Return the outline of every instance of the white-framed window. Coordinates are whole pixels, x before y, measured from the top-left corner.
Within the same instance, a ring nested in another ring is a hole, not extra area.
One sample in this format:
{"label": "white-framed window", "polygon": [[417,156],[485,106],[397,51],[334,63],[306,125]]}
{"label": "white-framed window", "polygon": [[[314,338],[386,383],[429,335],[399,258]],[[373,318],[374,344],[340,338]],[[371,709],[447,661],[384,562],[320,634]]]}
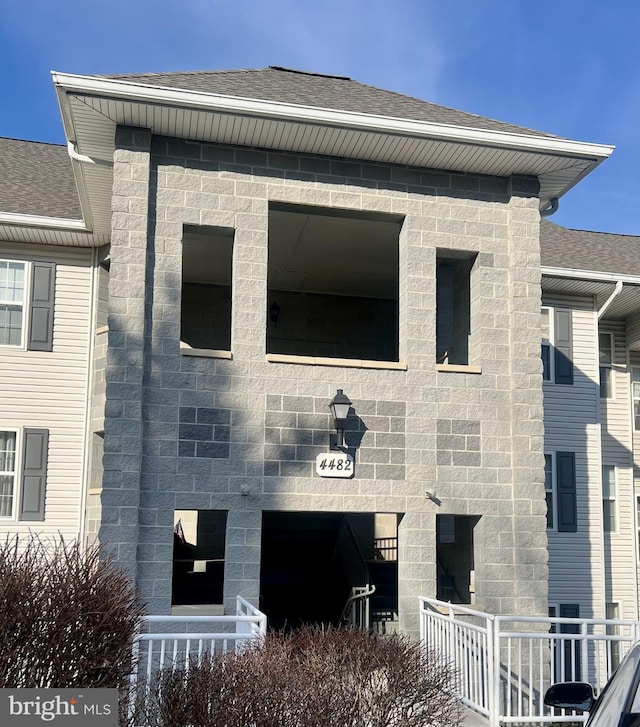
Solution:
{"label": "white-framed window", "polygon": [[[607,660],[609,673],[612,673],[618,666],[620,662],[620,642],[615,640],[607,641]],[[620,605],[616,602],[607,602],[605,616],[607,620],[614,621],[620,620]],[[620,626],[614,623],[610,623],[606,625],[606,634],[610,636],[616,636],[620,635]]]}
{"label": "white-framed window", "polygon": [[612,333],[603,332],[599,332],[598,336],[599,358],[599,375],[600,397],[609,399],[614,398],[613,381],[612,369],[614,345]]}
{"label": "white-framed window", "polygon": [[603,512],[603,526],[604,532],[616,532],[617,528],[617,507],[616,503],[617,481],[617,468],[613,465],[602,464],[602,490]]}
{"label": "white-framed window", "polygon": [[45,517],[45,508],[48,454],[49,429],[42,429],[0,426],[0,519],[10,519],[14,521],[43,521]]}
{"label": "white-framed window", "polygon": [[0,259],[0,347],[10,347],[33,351],[53,351],[53,328],[55,293],[56,264],[51,262]]}
{"label": "white-framed window", "polygon": [[17,469],[18,463],[16,455],[17,449],[18,431],[4,429],[0,431],[0,518],[13,518],[15,507],[15,497],[18,474]]}
{"label": "white-framed window", "polygon": [[632,369],[632,384],[633,416],[634,430],[640,431],[640,367],[633,366]]}
{"label": "white-framed window", "polygon": [[545,477],[545,493],[547,509],[547,529],[555,529],[556,525],[555,516],[556,510],[554,501],[555,499],[555,478],[553,462],[553,456],[550,454],[545,454],[545,467],[544,471]]}
{"label": "white-framed window", "polygon": [[21,347],[23,343],[26,318],[26,297],[27,293],[26,276],[27,263],[13,260],[0,260],[0,345]]}

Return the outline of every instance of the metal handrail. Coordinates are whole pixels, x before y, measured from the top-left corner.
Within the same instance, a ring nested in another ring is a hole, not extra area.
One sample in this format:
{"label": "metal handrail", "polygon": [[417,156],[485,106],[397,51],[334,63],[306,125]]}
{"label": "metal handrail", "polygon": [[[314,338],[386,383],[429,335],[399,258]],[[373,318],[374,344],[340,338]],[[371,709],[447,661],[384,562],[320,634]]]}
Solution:
{"label": "metal handrail", "polygon": [[[356,586],[352,587],[351,594],[347,600],[340,616],[339,623],[351,623],[351,625],[361,628],[369,626],[369,598],[377,590],[374,584],[368,584],[364,586]],[[356,622],[359,620],[352,614],[355,614],[355,605],[358,600],[363,600],[365,611],[361,616],[360,623]],[[351,611],[352,617],[348,620],[347,615]]]}

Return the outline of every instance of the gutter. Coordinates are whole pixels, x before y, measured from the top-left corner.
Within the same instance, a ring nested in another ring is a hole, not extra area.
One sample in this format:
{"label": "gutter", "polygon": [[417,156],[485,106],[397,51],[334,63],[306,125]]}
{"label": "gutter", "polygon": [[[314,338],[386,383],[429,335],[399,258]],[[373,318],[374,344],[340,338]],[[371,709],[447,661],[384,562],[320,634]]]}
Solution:
{"label": "gutter", "polygon": [[151,103],[211,110],[220,112],[325,125],[453,142],[590,159],[598,163],[608,158],[614,150],[615,146],[574,141],[560,138],[479,129],[375,115],[246,98],[165,88],[131,82],[61,73],[52,71],[53,82],[58,89],[69,93],[92,94],[130,102]]}
{"label": "gutter", "polygon": [[622,283],[620,284],[640,285],[640,275],[621,275],[617,273],[611,273],[552,267],[541,266],[541,274],[552,277],[584,280],[597,282]]}

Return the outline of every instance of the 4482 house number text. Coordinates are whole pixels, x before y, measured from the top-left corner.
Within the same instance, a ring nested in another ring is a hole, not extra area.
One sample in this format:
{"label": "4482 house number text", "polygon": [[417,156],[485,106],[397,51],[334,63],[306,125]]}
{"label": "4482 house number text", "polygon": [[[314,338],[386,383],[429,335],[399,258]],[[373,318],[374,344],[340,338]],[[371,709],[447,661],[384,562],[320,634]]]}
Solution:
{"label": "4482 house number text", "polygon": [[320,477],[337,478],[349,478],[353,476],[354,472],[354,460],[351,455],[341,451],[334,451],[316,456],[316,472]]}

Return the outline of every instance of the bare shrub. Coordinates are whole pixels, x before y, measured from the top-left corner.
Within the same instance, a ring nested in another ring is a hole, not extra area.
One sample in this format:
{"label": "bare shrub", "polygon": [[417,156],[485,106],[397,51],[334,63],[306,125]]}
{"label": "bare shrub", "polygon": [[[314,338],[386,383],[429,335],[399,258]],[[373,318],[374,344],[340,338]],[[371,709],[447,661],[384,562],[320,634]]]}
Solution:
{"label": "bare shrub", "polygon": [[290,634],[274,633],[238,652],[206,657],[201,662],[169,669],[159,674],[150,689],[143,717],[150,727],[339,727],[455,727],[461,723],[458,705],[450,690],[455,677],[450,665],[428,652],[422,644],[400,635],[381,636],[354,629],[306,627]]}
{"label": "bare shrub", "polygon": [[134,637],[139,632],[144,609],[127,575],[110,560],[102,557],[99,548],[82,549],[78,543],[45,542],[31,535],[27,541],[14,538],[0,545],[0,687],[112,688],[124,686],[131,671],[131,648]]}

